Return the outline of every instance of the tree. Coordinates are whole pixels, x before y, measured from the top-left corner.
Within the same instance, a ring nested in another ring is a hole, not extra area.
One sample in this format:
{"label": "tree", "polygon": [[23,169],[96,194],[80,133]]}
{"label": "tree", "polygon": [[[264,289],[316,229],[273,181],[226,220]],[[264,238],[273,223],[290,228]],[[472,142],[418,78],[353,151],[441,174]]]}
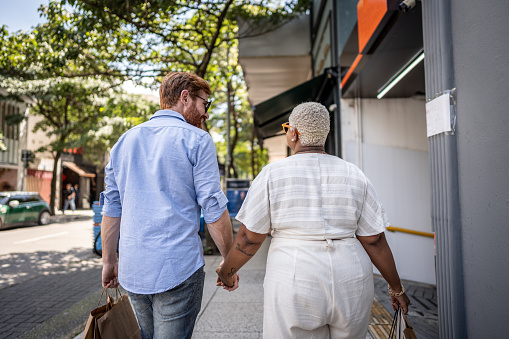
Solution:
{"label": "tree", "polygon": [[[63,10],[65,5],[71,5],[74,11],[67,22],[85,37],[102,41],[107,36],[112,47],[99,56],[111,63],[117,64],[123,73],[135,78],[146,77],[156,78],[174,70],[191,71],[206,79],[212,58],[218,49],[225,44],[242,36],[238,36],[237,19],[242,18],[255,23],[262,21],[267,31],[309,9],[309,0],[268,1],[254,0],[250,1],[238,0],[196,0],[192,1],[176,0],[61,0],[57,2],[49,2],[48,21],[62,21],[63,16],[58,12]],[[249,34],[251,30],[246,30],[245,35]]]}
{"label": "tree", "polygon": [[0,151],[6,151],[7,149],[7,148],[3,142],[4,137],[2,132],[0,132]]}
{"label": "tree", "polygon": [[83,146],[86,142],[87,132],[96,126],[100,118],[99,111],[105,100],[111,93],[111,84],[99,80],[81,79],[69,79],[63,78],[36,80],[21,81],[11,78],[2,78],[0,82],[0,86],[5,88],[12,97],[26,95],[36,99],[31,111],[33,114],[42,116],[44,118],[35,125],[34,132],[41,130],[45,132],[48,138],[48,144],[40,148],[36,152],[49,151],[53,157],[53,175],[51,183],[51,195],[50,206],[53,214],[55,210],[55,205],[57,174],[58,164],[64,149],[70,149]]}
{"label": "tree", "polygon": [[57,2],[50,2],[48,7],[41,7],[42,14],[55,19],[37,26],[34,30],[26,32],[22,31],[9,34],[4,25],[0,30],[0,86],[7,91],[9,98],[20,101],[22,96],[32,97],[35,102],[31,112],[44,118],[35,125],[35,131],[40,130],[45,131],[48,138],[48,144],[38,150],[51,152],[54,161],[50,205],[53,214],[55,210],[55,205],[57,174],[57,165],[64,149],[84,146],[87,139],[87,133],[96,126],[101,116],[101,108],[116,87],[120,85],[125,77],[101,58],[97,58],[97,51],[102,50],[108,45],[104,36],[95,36],[77,30],[69,23],[72,18]]}
{"label": "tree", "polygon": [[152,99],[142,95],[137,95],[122,93],[116,93],[107,99],[103,106],[99,108],[101,116],[97,124],[87,134],[87,142],[84,148],[84,155],[87,160],[103,169],[106,164],[105,156],[124,132],[135,126],[148,120],[151,115],[159,109],[159,104]]}

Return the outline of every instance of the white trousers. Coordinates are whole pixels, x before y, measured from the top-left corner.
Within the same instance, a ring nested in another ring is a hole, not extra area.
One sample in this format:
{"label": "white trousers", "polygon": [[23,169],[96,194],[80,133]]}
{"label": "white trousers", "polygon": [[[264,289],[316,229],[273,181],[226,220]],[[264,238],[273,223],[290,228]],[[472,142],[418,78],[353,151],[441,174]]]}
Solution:
{"label": "white trousers", "polygon": [[374,291],[372,263],[359,241],[355,238],[338,240],[314,241],[279,238],[273,238],[269,250],[264,287],[264,310],[263,337],[267,339],[282,338],[329,338],[366,339]]}

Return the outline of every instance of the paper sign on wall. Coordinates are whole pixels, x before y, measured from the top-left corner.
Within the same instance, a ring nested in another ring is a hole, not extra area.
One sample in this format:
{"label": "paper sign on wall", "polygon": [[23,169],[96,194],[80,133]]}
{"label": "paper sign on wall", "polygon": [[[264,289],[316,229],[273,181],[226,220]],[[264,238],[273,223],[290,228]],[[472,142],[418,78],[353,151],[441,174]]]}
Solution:
{"label": "paper sign on wall", "polygon": [[451,113],[450,94],[446,93],[426,103],[426,113],[427,133],[427,137],[431,137],[431,136],[445,132],[449,132],[452,130],[451,123]]}

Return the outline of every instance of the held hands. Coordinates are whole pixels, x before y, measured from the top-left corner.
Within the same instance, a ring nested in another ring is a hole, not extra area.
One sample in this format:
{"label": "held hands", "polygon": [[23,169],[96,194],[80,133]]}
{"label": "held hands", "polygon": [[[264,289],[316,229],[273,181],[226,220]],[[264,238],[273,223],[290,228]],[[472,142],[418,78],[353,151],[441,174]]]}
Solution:
{"label": "held hands", "polygon": [[236,269],[234,268],[231,269],[231,272],[228,273],[224,272],[223,267],[222,269],[223,262],[221,262],[220,266],[215,270],[218,275],[216,283],[216,286],[222,286],[222,287],[230,292],[233,291],[239,287],[239,282],[240,278],[238,274],[236,273]]}

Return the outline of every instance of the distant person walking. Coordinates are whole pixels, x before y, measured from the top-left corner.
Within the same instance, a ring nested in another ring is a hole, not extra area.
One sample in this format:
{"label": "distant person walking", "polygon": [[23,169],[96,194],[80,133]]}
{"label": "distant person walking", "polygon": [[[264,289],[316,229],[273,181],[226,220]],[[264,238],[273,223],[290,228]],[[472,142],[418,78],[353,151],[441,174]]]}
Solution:
{"label": "distant person walking", "polygon": [[61,213],[65,214],[65,211],[70,207],[73,212],[74,212],[76,208],[75,201],[75,192],[71,184],[72,183],[66,183],[66,188],[63,193],[64,199],[64,206]]}
{"label": "distant person walking", "polygon": [[81,206],[79,198],[79,185],[77,184],[75,184],[73,188],[74,194],[75,192],[75,197],[74,197],[76,208],[80,208]]}
{"label": "distant person walking", "polygon": [[391,251],[386,241],[384,230],[389,225],[383,208],[370,181],[357,167],[339,158],[326,153],[324,147],[330,126],[329,112],[323,105],[316,103],[304,103],[294,108],[287,123],[283,125],[289,147],[296,153],[291,157],[267,165],[253,182],[243,205],[236,218],[243,224],[224,263],[218,270],[218,285],[234,286],[233,274],[238,271],[257,251],[270,231],[273,236],[269,250],[264,285],[264,317],[263,338],[324,338],[365,339],[374,295],[372,262],[388,282],[394,308],[401,307],[406,314],[409,302],[399,278]]}
{"label": "distant person walking", "polygon": [[[102,282],[104,287],[115,287],[120,283],[128,292],[137,316],[143,338],[191,338],[196,318],[201,306],[204,278],[204,263],[202,243],[198,233],[201,209],[211,235],[224,258],[232,245],[232,230],[227,207],[227,200],[221,189],[215,145],[209,133],[201,129],[202,124],[208,117],[210,88],[206,81],[194,74],[177,72],[166,75],[160,87],[160,109],[146,122],[131,129],[121,136],[111,151],[105,179],[106,189],[101,194],[101,202],[104,206],[102,226],[103,269]],[[118,261],[116,251],[120,233]]]}

